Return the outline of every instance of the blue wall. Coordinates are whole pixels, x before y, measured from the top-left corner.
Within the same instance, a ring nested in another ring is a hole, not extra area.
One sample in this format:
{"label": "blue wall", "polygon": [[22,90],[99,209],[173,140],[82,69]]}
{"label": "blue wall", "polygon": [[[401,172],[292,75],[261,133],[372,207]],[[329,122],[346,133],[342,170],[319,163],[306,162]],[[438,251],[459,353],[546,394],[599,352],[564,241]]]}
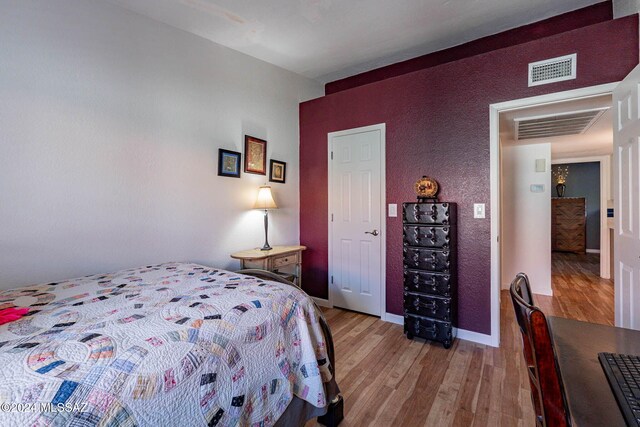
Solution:
{"label": "blue wall", "polygon": [[[586,237],[586,245],[587,249],[600,249],[600,165],[597,161],[587,163],[579,163],[564,165],[569,167],[569,174],[567,178],[566,185],[565,197],[585,197],[587,208]],[[556,183],[553,179],[553,197],[557,195],[555,188]],[[554,171],[560,165],[553,165],[552,170]]]}

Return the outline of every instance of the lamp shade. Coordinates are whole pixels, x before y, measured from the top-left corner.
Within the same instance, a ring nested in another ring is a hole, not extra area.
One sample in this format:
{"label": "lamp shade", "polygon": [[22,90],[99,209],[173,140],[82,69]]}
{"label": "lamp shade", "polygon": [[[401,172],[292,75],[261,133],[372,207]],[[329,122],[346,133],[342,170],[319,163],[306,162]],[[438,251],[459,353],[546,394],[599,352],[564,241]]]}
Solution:
{"label": "lamp shade", "polygon": [[270,186],[266,185],[259,187],[259,189],[256,201],[254,205],[254,209],[276,209],[278,208],[273,198]]}

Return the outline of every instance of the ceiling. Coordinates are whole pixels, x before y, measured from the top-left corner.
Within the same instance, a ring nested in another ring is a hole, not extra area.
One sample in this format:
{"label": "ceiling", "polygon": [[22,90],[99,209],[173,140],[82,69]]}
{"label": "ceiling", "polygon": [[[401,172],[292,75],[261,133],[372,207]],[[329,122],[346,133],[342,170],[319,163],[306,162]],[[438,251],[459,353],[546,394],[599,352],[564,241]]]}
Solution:
{"label": "ceiling", "polygon": [[105,0],[141,14],[265,61],[324,83],[436,51],[597,3],[602,0],[340,0]]}
{"label": "ceiling", "polygon": [[[551,142],[552,159],[606,155],[612,154],[613,146],[613,124],[611,107],[613,102],[610,94],[594,97],[511,111],[500,115],[500,135],[501,143],[505,145],[521,145]],[[572,112],[576,112],[606,108],[605,112],[598,117],[588,128],[584,133],[551,137],[528,139],[518,141],[515,136],[515,121],[533,117],[546,116],[556,116]]]}

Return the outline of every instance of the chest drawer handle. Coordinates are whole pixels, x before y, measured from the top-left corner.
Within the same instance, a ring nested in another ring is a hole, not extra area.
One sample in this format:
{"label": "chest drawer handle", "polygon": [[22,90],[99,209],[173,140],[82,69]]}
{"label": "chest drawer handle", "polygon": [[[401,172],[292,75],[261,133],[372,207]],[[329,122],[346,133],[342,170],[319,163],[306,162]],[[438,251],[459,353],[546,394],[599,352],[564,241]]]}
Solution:
{"label": "chest drawer handle", "polygon": [[435,244],[437,240],[437,237],[435,228],[431,227],[429,230],[423,237],[431,241],[432,244]]}
{"label": "chest drawer handle", "polygon": [[435,222],[437,218],[437,208],[435,204],[431,206],[431,219]]}
{"label": "chest drawer handle", "polygon": [[433,336],[435,336],[437,332],[437,328],[435,324],[432,327],[428,328],[421,328],[421,327],[418,321],[417,320],[414,324],[414,328],[416,335],[420,335],[421,329],[423,332],[431,334]]}
{"label": "chest drawer handle", "polygon": [[416,308],[420,308],[421,307],[431,311],[435,311],[436,309],[436,303],[437,302],[433,301],[426,303],[421,302],[419,298],[415,298],[413,304]]}
{"label": "chest drawer handle", "polygon": [[436,263],[437,261],[437,256],[435,252],[433,252],[428,255],[424,257],[424,261],[428,263]]}
{"label": "chest drawer handle", "polygon": [[[435,277],[433,277],[427,281],[426,281],[421,285],[423,286],[428,289],[435,293],[439,291],[439,286],[437,282]],[[416,290],[420,290],[421,284],[420,283],[419,277],[415,276],[414,275],[412,282],[413,286]],[[405,286],[405,290],[409,290],[409,286]],[[446,282],[445,284],[445,290],[446,288]]]}
{"label": "chest drawer handle", "polygon": [[436,292],[438,288],[437,284],[436,283],[436,278],[433,276],[430,281],[427,285],[429,287],[430,287],[433,292]]}

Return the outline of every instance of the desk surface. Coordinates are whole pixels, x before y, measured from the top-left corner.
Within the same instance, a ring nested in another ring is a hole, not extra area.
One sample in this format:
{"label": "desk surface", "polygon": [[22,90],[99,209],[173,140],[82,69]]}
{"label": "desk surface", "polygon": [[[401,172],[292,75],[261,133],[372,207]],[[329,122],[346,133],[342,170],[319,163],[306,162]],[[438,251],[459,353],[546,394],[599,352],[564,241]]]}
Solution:
{"label": "desk surface", "polygon": [[549,316],[548,321],[558,360],[570,411],[575,425],[580,427],[593,426],[626,426],[625,422],[596,354],[606,352],[640,355],[640,331],[595,324]]}

